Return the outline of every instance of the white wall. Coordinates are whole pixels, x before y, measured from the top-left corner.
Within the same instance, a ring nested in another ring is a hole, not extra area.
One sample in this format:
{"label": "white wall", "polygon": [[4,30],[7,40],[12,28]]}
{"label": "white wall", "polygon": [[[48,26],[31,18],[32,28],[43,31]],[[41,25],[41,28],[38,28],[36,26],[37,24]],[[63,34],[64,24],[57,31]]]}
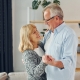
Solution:
{"label": "white wall", "polygon": [[[24,65],[23,65],[21,60],[22,56],[21,58],[22,54],[18,51],[19,39],[19,32],[21,27],[27,23],[27,8],[28,6],[31,7],[31,4],[33,0],[12,0],[12,11],[13,25],[13,63],[14,71],[24,71]],[[61,6],[64,12],[64,20],[79,20],[80,22],[80,0],[60,0],[61,4],[60,6]],[[33,13],[38,13],[36,15],[32,14],[31,16],[34,20],[34,18],[37,19],[41,20],[42,19],[42,15],[41,10],[42,12],[42,7],[40,6],[38,10],[36,10],[38,11]],[[76,32],[77,36],[80,36],[80,27],[79,29],[78,24],[67,24],[70,25]],[[47,26],[40,24],[36,24],[39,31],[42,31],[43,28]]]}

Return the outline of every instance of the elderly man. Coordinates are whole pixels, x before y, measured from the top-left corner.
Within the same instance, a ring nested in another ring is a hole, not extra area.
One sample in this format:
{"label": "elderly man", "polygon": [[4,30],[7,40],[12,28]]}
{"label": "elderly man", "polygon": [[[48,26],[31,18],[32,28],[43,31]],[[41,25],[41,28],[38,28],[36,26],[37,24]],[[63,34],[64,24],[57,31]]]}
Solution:
{"label": "elderly man", "polygon": [[71,28],[67,26],[63,20],[63,12],[59,5],[53,4],[51,4],[47,6],[43,11],[44,18],[45,24],[47,24],[49,27],[49,31],[46,32],[44,38],[42,42],[43,42],[45,51],[45,55],[42,58],[43,62],[47,64],[48,64],[48,65],[45,70],[47,74],[47,80],[74,80],[75,71],[76,65],[76,56],[77,51],[78,39],[75,33]]}

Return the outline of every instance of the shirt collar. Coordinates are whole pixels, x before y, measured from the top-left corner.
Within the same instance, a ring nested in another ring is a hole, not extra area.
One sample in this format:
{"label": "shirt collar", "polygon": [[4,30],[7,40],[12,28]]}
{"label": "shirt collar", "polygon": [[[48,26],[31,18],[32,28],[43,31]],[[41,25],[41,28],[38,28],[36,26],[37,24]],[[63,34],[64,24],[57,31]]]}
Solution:
{"label": "shirt collar", "polygon": [[54,33],[57,33],[55,32],[59,33],[65,26],[65,22],[64,22],[56,28],[54,29]]}

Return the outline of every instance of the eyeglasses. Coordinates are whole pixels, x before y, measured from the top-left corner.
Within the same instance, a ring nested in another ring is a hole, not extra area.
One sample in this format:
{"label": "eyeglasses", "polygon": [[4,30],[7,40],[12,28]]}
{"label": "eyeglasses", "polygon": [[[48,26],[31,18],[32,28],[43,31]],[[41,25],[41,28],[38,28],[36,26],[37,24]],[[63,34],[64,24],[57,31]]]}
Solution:
{"label": "eyeglasses", "polygon": [[46,20],[43,21],[47,22],[55,17],[56,16],[54,16],[50,18]]}

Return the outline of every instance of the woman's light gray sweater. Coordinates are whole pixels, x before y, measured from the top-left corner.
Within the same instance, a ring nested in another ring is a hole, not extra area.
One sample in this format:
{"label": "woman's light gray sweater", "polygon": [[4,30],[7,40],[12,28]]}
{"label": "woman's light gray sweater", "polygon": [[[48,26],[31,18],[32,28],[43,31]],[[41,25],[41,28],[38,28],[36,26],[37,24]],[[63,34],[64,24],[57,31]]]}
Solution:
{"label": "woman's light gray sweater", "polygon": [[35,51],[31,50],[28,50],[24,51],[22,58],[23,58],[25,66],[28,76],[28,80],[47,80],[46,77],[45,68],[47,65],[46,64],[42,62],[42,58],[39,56],[38,55]]}

